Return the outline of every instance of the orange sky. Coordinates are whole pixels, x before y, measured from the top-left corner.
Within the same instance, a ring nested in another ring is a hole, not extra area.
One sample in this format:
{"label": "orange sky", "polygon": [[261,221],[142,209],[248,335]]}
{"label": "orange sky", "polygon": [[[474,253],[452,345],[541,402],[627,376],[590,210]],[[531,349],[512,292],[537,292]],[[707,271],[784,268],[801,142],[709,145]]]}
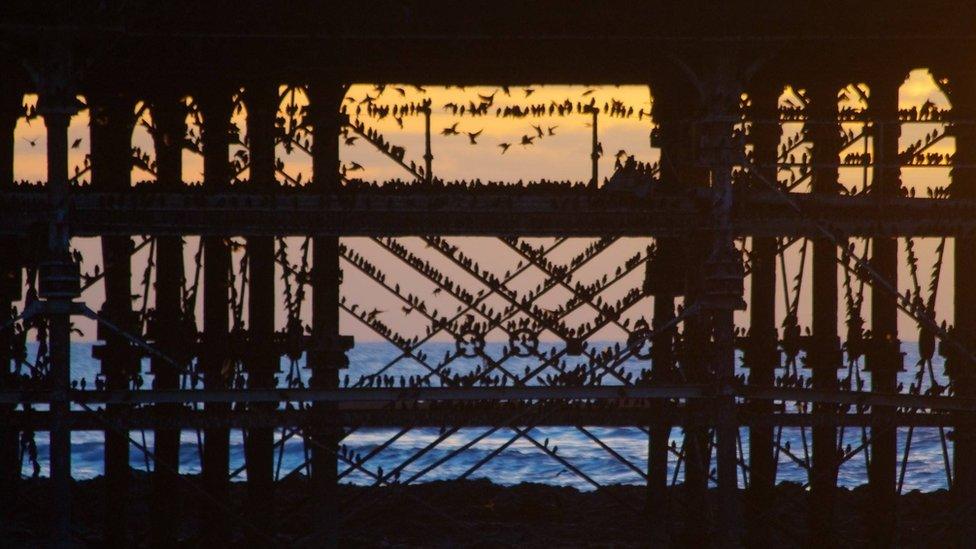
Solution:
{"label": "orange sky", "polygon": [[[581,115],[550,118],[511,118],[456,116],[442,107],[448,103],[480,102],[479,95],[495,95],[493,108],[514,105],[595,98],[598,106],[615,99],[638,110],[651,111],[651,92],[643,86],[539,86],[511,88],[509,96],[497,87],[442,88],[428,86],[423,93],[412,87],[391,85],[379,96],[372,85],[354,85],[347,94],[357,102],[369,94],[379,106],[429,99],[433,100],[432,129],[433,172],[440,179],[530,180],[538,178],[587,180],[590,172],[590,117]],[[599,138],[606,153],[600,162],[601,177],[611,174],[615,152],[622,149],[646,162],[657,161],[658,151],[648,146],[652,120],[635,116],[628,119],[599,117]],[[361,307],[382,309],[383,321],[406,334],[413,330],[423,330],[414,317],[401,314],[399,302],[346,264],[343,294]],[[24,119],[16,126],[15,179],[44,180],[45,139],[42,121]],[[396,279],[444,311],[455,306],[448,298],[431,296],[431,284],[403,270],[391,256],[366,239],[344,239],[347,243],[387,272],[388,280]],[[340,155],[344,166],[361,165],[364,170],[350,174],[369,180],[410,177],[407,172],[359,138],[351,145],[340,145]],[[395,144],[406,148],[405,160],[423,164],[423,116],[404,117],[402,130],[392,115],[381,121],[362,116],[363,121]],[[484,265],[490,265],[499,275],[514,267],[517,257],[494,239],[452,239]],[[949,104],[925,71],[914,71],[900,90],[901,106],[920,105],[928,99],[945,108]],[[591,282],[614,268],[649,243],[650,239],[625,239],[614,245],[594,267],[580,273],[580,281]],[[918,188],[924,197],[924,187],[949,184],[948,169],[904,168],[901,176],[906,186]],[[89,148],[86,110],[73,118],[69,133],[69,143],[81,138],[78,147],[70,151],[69,165],[81,167]],[[941,318],[951,318],[952,247],[948,245],[937,309]],[[310,157],[297,150],[289,154],[279,145],[277,153],[290,177],[310,177]],[[919,239],[916,243],[924,286],[934,257],[935,239]],[[83,270],[89,271],[100,261],[98,239],[75,239],[74,246],[82,250],[86,258]],[[378,338],[357,320],[343,314],[341,331],[362,340]],[[184,180],[194,181],[202,178],[202,161],[194,152],[184,152]],[[933,129],[936,124],[903,125],[902,148]],[[640,272],[610,289],[606,297],[615,299],[640,283]],[[864,174],[862,169],[841,168],[841,181],[848,186],[859,185]],[[152,146],[147,130],[137,126],[132,143],[151,154]],[[532,287],[543,279],[537,271],[518,278],[512,286],[522,289]],[[85,293],[82,298],[97,308],[104,299],[100,283]],[[542,126],[546,136],[525,147],[517,144],[522,135],[535,135],[533,124]],[[565,245],[561,258],[566,260],[593,239],[579,239]],[[135,255],[133,266],[134,287],[139,284],[147,250]],[[903,340],[916,340],[914,323],[904,315],[900,328]],[[798,268],[798,245],[787,253],[787,270],[792,277]],[[801,324],[809,324],[810,296],[806,291],[801,300]],[[430,253],[417,238],[402,241],[420,255]],[[555,292],[541,303],[553,306],[569,294]],[[462,279],[443,259],[430,258],[446,272]],[[456,122],[461,135],[443,136],[440,131]],[[904,262],[899,284],[902,291],[910,285]],[[650,311],[649,301],[632,311],[633,318]],[[784,124],[784,139],[799,129],[800,124]],[[94,336],[93,326],[78,320],[88,339]],[[196,239],[189,238],[187,249],[188,262],[196,248]],[[236,114],[234,122],[243,130],[246,110]],[[954,144],[947,138],[937,152],[951,152]],[[482,131],[473,146],[464,132]],[[152,177],[148,174],[134,170],[133,181]],[[503,155],[498,143],[514,143]],[[275,313],[280,327],[284,321],[282,310]],[[746,313],[738,314],[740,325],[746,325]],[[300,239],[289,239],[295,249]],[[548,127],[555,127],[553,136],[548,135]],[[299,94],[296,100],[300,105],[305,99]],[[145,112],[144,118],[151,122],[151,113]],[[585,312],[573,321],[584,321]],[[539,245],[547,239],[531,239]],[[863,150],[863,141],[853,148]],[[863,311],[869,311],[869,297]],[[240,147],[232,147],[231,157]],[[784,101],[792,92],[784,92]]]}

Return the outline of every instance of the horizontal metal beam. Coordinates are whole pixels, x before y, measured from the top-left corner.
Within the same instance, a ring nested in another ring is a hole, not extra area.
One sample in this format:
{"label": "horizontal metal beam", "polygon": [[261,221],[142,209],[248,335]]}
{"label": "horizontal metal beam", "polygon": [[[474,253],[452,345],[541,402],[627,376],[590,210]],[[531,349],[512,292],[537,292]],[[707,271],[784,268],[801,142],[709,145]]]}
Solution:
{"label": "horizontal metal beam", "polygon": [[[554,187],[548,190],[541,186],[473,189],[457,188],[403,190],[363,189],[357,191],[321,194],[306,190],[282,190],[278,193],[258,193],[234,190],[216,193],[193,187],[180,192],[156,192],[147,186],[124,192],[102,193],[82,189],[70,193],[68,221],[73,236],[128,235],[215,235],[219,236],[294,235],[368,236],[434,234],[454,235],[597,236],[609,235],[671,237],[688,235],[712,227],[709,192],[705,189],[679,193],[653,193],[642,198],[629,193]],[[820,236],[813,218],[844,236],[976,236],[976,201],[901,197],[881,198],[869,195],[850,197],[790,193],[790,197],[807,215],[799,217],[783,198],[769,193],[746,193],[736,197],[732,228],[738,236]],[[21,189],[0,193],[0,235],[22,236],[41,229],[50,219],[49,203],[42,187]]]}
{"label": "horizontal metal beam", "polygon": [[[123,429],[192,429],[225,428],[243,429],[264,427],[349,426],[383,428],[463,426],[467,427],[509,425],[515,413],[533,410],[542,412],[545,420],[532,422],[542,426],[638,427],[661,423],[676,426],[692,424],[707,425],[712,422],[709,408],[697,408],[693,415],[684,405],[672,405],[663,410],[645,405],[621,407],[546,402],[531,404],[520,403],[485,405],[418,406],[395,409],[377,405],[344,406],[325,417],[317,416],[306,410],[276,410],[272,411],[242,410],[218,412],[188,409],[162,411],[148,407],[113,412],[111,421],[98,410],[71,412],[67,421],[72,431],[103,430],[109,425]],[[809,427],[814,425],[855,426],[870,427],[875,420],[870,413],[842,413],[827,415],[791,412],[756,414],[750,411],[748,404],[741,404],[737,412],[736,422],[742,426],[759,426]],[[928,412],[906,413],[897,413],[892,424],[901,427],[931,427],[976,424],[976,416],[968,414],[962,417],[948,413]],[[18,429],[49,430],[53,421],[47,411],[10,412],[0,417],[4,424]]]}
{"label": "horizontal metal beam", "polygon": [[[644,387],[602,386],[562,387],[536,386],[508,387],[447,387],[340,389],[287,389],[185,390],[158,391],[152,390],[117,391],[69,391],[68,399],[72,402],[91,404],[111,404],[236,403],[300,401],[305,402],[333,402],[342,404],[373,403],[463,402],[467,401],[582,400],[673,399],[699,398],[708,395],[707,387],[696,385]],[[32,391],[0,391],[0,403],[44,403],[51,401],[52,393]]]}
{"label": "horizontal metal beam", "polygon": [[[68,398],[71,402],[90,404],[159,404],[289,402],[330,402],[351,406],[362,405],[415,405],[419,403],[439,403],[545,401],[610,401],[619,406],[640,406],[642,400],[676,399],[706,399],[720,395],[712,385],[670,385],[631,387],[603,385],[595,386],[447,387],[326,389],[275,389],[91,391],[69,391]],[[741,386],[722,393],[744,399],[835,404],[843,406],[887,406],[908,409],[926,409],[944,411],[976,412],[976,399],[971,398],[902,394],[890,394],[862,391],[822,391],[810,389]],[[50,402],[53,393],[34,391],[0,391],[0,404]]]}

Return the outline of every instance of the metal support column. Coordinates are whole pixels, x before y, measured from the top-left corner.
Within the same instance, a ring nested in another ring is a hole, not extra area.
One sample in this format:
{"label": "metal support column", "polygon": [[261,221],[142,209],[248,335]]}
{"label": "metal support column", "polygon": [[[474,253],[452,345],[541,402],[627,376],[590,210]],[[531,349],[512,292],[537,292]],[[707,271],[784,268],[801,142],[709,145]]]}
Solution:
{"label": "metal support column", "polygon": [[[691,101],[694,91],[684,87],[672,87],[671,82],[685,82],[684,77],[666,80],[668,84],[655,87],[654,116],[661,128],[651,137],[661,149],[661,188],[665,191],[703,187],[708,183],[708,172],[701,167],[697,159],[691,119],[695,106]],[[708,469],[710,461],[709,427],[700,420],[704,410],[700,402],[691,402],[687,405],[690,421],[683,425],[682,466],[684,473],[683,501],[681,506],[684,526],[677,541],[679,545],[692,546],[705,544],[708,533],[706,523]],[[707,327],[699,315],[692,315],[684,323],[676,357],[685,375],[679,381],[699,384],[704,378],[707,359],[703,354],[704,343],[708,336]],[[708,249],[708,236],[695,233],[675,243],[678,259],[683,267],[680,276],[686,305],[693,303],[700,297],[702,285],[701,267]]]}
{"label": "metal support column", "polygon": [[433,158],[431,142],[431,124],[432,110],[430,104],[425,104],[423,107],[423,112],[425,127],[425,152],[423,157],[425,162],[424,180],[427,184],[431,183],[433,179],[432,164]]}
{"label": "metal support column", "polygon": [[[246,362],[249,389],[274,388],[280,360],[274,346],[275,318],[275,256],[273,236],[247,237],[249,268],[248,321],[249,347]],[[273,81],[258,81],[245,88],[245,102],[247,106],[247,132],[250,156],[250,186],[252,190],[273,193],[275,188],[275,120],[278,104],[278,90]],[[274,509],[274,430],[270,428],[248,429],[245,441],[245,456],[248,479],[247,512],[248,520],[262,532],[273,535],[276,523]],[[276,408],[274,404],[251,404],[255,408],[270,412]],[[263,543],[255,538],[250,545],[257,546]]]}
{"label": "metal support column", "polygon": [[595,106],[590,108],[592,137],[591,152],[591,184],[592,188],[596,188],[599,184],[599,170],[600,148],[598,124],[600,110]]}
{"label": "metal support column", "polygon": [[712,379],[718,392],[714,400],[716,440],[718,515],[716,539],[720,545],[731,547],[742,543],[739,526],[737,449],[738,425],[735,399],[732,395],[735,374],[734,311],[744,309],[743,292],[744,270],[741,257],[734,244],[731,221],[733,203],[732,182],[733,160],[741,157],[740,142],[732,138],[741,91],[730,59],[722,58],[706,80],[709,92],[700,145],[703,162],[709,167],[711,177],[712,213],[714,228],[709,255],[704,264],[703,294],[699,300],[703,312],[710,313],[711,348],[709,353]]}
{"label": "metal support column", "polygon": [[[19,430],[10,426],[8,420],[16,410],[16,405],[2,405],[0,409],[0,521],[4,521],[15,506],[20,474],[19,451]],[[12,87],[5,87],[0,93],[0,193],[11,190],[13,185],[14,133],[17,120],[21,114],[22,93]],[[12,316],[13,303],[21,298],[22,270],[18,239],[6,237],[0,239],[0,324],[6,324]],[[13,327],[0,331],[0,388],[14,390],[19,382],[18,377],[12,370],[12,359]]]}
{"label": "metal support column", "polygon": [[[157,240],[155,303],[149,336],[163,355],[186,361],[190,360],[186,342],[194,339],[196,335],[195,324],[189,334],[182,307],[182,290],[185,279],[182,236],[159,236]],[[154,434],[155,463],[152,480],[150,531],[150,547],[169,547],[177,542],[176,529],[180,515],[177,472],[179,467],[180,429],[157,429]],[[162,94],[152,102],[151,111],[155,132],[153,136],[157,167],[157,185],[162,189],[177,189],[182,186],[182,145],[186,132],[186,106],[177,94]],[[177,390],[180,385],[180,372],[170,363],[158,357],[153,357],[150,364],[156,390]],[[166,417],[177,414],[181,407],[177,404],[157,404],[156,409],[160,416]],[[192,311],[187,311],[190,321],[194,321]]]}
{"label": "metal support column", "polygon": [[[659,240],[654,256],[647,264],[644,287],[646,293],[654,296],[652,327],[655,335],[652,344],[652,383],[671,384],[676,382],[674,345],[676,328],[660,330],[675,319],[675,297],[682,293],[681,277],[680,244],[674,240]],[[670,506],[668,467],[669,443],[672,426],[662,419],[667,415],[667,402],[660,401],[653,411],[649,428],[649,442],[647,493],[647,515],[649,519],[651,546],[660,547],[669,545],[671,541],[668,526],[671,511]]]}
{"label": "metal support column", "polygon": [[[868,474],[872,497],[873,516],[869,526],[872,545],[876,547],[889,547],[893,545],[897,521],[896,505],[897,431],[895,424],[895,407],[878,407],[872,408],[871,445],[871,458]],[[871,195],[880,200],[887,197],[900,196],[899,139],[898,105],[899,87],[905,75],[894,73],[868,81],[871,92],[868,105],[872,120],[874,161]],[[879,291],[871,291],[871,324],[872,336],[866,355],[866,369],[871,373],[871,390],[888,394],[896,392],[898,373],[903,367],[897,327],[898,311],[894,297]],[[873,238],[871,244],[871,267],[894,288],[898,288],[898,240],[894,238]]]}
{"label": "metal support column", "polygon": [[[806,366],[812,370],[812,382],[815,390],[833,391],[838,389],[837,370],[842,364],[838,332],[838,282],[836,245],[828,239],[814,239],[813,244],[813,332],[807,351]],[[815,81],[809,88],[810,100],[808,111],[807,134],[813,145],[811,151],[813,193],[837,194],[838,169],[841,138],[838,117],[837,86],[828,79]],[[812,464],[810,484],[810,528],[811,542],[830,546],[834,544],[833,523],[837,472],[838,468],[837,428],[825,422],[816,423],[812,430]],[[813,415],[823,418],[836,413],[836,406],[828,404],[814,404]]]}
{"label": "metal support column", "polygon": [[[744,351],[744,367],[749,369],[749,386],[772,387],[775,381],[775,371],[779,366],[778,337],[775,317],[777,238],[752,238],[749,330]],[[771,544],[769,525],[774,505],[774,489],[777,469],[774,448],[774,429],[772,425],[752,425],[749,429],[749,486],[746,499],[747,539],[750,545],[759,547]],[[753,161],[761,176],[771,181],[777,180],[777,160],[781,128],[778,118],[778,99],[783,87],[766,81],[750,90],[751,108],[749,112],[751,123],[750,135],[753,147]],[[770,417],[774,413],[773,402],[768,400],[757,400],[749,403],[749,410],[760,417]],[[759,180],[753,187],[753,192],[768,192],[767,186]]]}
{"label": "metal support column", "polygon": [[[341,272],[339,266],[339,244],[337,236],[315,237],[313,242],[312,297],[312,333],[314,342],[310,351],[308,364],[312,371],[311,385],[315,388],[339,388],[339,369],[346,366],[344,351],[340,344],[339,323],[339,286],[341,282]],[[339,107],[346,89],[337,82],[321,81],[310,85],[310,109],[314,131],[313,152],[313,183],[317,191],[324,192],[336,189],[339,184],[338,136],[341,125]],[[324,537],[318,543],[330,547],[338,547],[338,468],[337,455],[342,433],[334,428],[319,427],[312,425],[310,436],[314,442],[312,458],[312,481],[313,499],[318,502],[318,521]],[[315,402],[313,418],[327,416],[335,405]]]}
{"label": "metal support column", "polygon": [[[199,360],[206,389],[222,389],[227,387],[232,375],[228,362],[229,302],[230,249],[222,237],[210,237],[204,238],[204,257],[203,330]],[[229,146],[229,126],[232,107],[230,91],[217,88],[205,91],[198,99],[203,117],[202,133],[204,169],[204,185],[213,189],[228,187],[230,181]],[[218,501],[226,500],[228,488],[229,448],[229,429],[225,427],[212,427],[204,431],[203,478],[205,489]],[[228,519],[225,513],[211,505],[207,517],[205,539],[215,543],[226,541],[229,531]],[[206,412],[227,413],[229,406],[223,403],[206,403]]]}
{"label": "metal support column", "polygon": [[[90,118],[92,186],[101,190],[124,191],[129,187],[133,104],[123,96],[112,93],[100,93],[89,98]],[[129,444],[127,432],[107,428],[104,432],[105,442],[105,471],[106,493],[103,519],[107,544],[114,546],[127,545],[128,503],[130,469],[129,464]],[[137,333],[131,299],[131,238],[127,236],[109,236],[101,238],[102,255],[105,272],[104,282],[105,300],[100,314],[117,326],[130,333]],[[97,336],[105,344],[92,347],[93,358],[100,360],[107,389],[123,391],[129,389],[132,376],[137,373],[140,365],[139,357],[126,339],[99,324]],[[110,417],[122,415],[129,406],[124,404],[111,404],[106,407],[106,416]]]}
{"label": "metal support column", "polygon": [[[955,68],[945,89],[952,104],[952,118],[955,122],[950,127],[951,135],[955,138],[956,150],[952,168],[951,199],[976,200],[976,103],[976,76],[970,66]],[[976,431],[970,422],[973,413],[958,412],[959,424],[954,427],[953,446],[954,450],[952,494],[954,525],[957,546],[970,545],[976,536],[976,523],[967,519],[976,507]],[[954,315],[953,335],[970,348],[976,340],[976,285],[971,283],[976,274],[976,238],[970,237],[955,238],[954,263]],[[946,367],[955,395],[960,398],[976,398],[976,366],[968,357],[949,348],[947,354]]]}
{"label": "metal support column", "polygon": [[[652,345],[652,382],[665,384],[678,383],[675,347],[677,327],[659,332],[660,327],[669,324],[675,317],[675,299],[684,293],[683,279],[685,271],[684,253],[679,239],[657,239],[655,252],[647,264],[643,291],[654,297],[652,326],[655,336]],[[666,547],[673,542],[669,526],[672,510],[670,502],[668,467],[671,425],[661,419],[667,415],[667,403],[662,401],[655,411],[657,417],[653,417],[649,427],[649,442],[647,493],[647,514],[649,521],[650,544],[656,547]],[[662,160],[668,160],[680,154],[676,146],[680,141],[681,128],[674,119],[674,113],[665,109],[663,100],[654,103],[654,116],[658,123],[652,146],[660,148]],[[671,162],[661,162],[666,166],[661,172],[659,184],[663,187],[679,188],[682,184],[679,174]]]}
{"label": "metal support column", "polygon": [[77,111],[77,102],[64,86],[64,81],[56,76],[57,84],[52,83],[50,91],[41,94],[37,109],[44,120],[47,131],[47,190],[51,215],[48,239],[48,254],[41,266],[39,297],[44,300],[44,312],[47,316],[49,325],[50,387],[52,394],[49,408],[52,420],[50,435],[50,456],[52,516],[50,534],[53,547],[66,547],[71,545],[71,431],[68,422],[70,407],[68,392],[70,388],[70,350],[71,330],[70,317],[72,300],[78,295],[78,265],[72,262],[69,251],[69,230],[67,225],[68,173],[68,128],[71,116]]}

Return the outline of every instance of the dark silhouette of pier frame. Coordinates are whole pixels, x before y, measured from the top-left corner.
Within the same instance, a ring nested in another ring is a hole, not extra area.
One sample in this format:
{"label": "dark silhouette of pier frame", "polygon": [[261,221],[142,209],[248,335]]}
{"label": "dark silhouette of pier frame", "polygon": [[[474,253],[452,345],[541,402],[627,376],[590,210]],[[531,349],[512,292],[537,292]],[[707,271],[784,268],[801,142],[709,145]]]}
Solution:
{"label": "dark silhouette of pier frame", "polygon": [[[45,390],[21,391],[9,374],[10,329],[3,330],[0,441],[3,509],[13,506],[19,474],[18,437],[22,429],[51,431],[51,534],[56,545],[71,545],[70,431],[88,428],[106,431],[107,543],[120,546],[129,540],[125,521],[130,429],[155,429],[151,544],[171,543],[180,428],[204,428],[203,488],[212,506],[202,537],[217,543],[239,526],[258,544],[272,535],[274,428],[303,427],[312,445],[311,469],[320,538],[335,544],[342,512],[337,503],[337,444],[346,425],[506,425],[514,408],[553,399],[568,404],[546,416],[549,424],[646,426],[651,435],[647,470],[649,541],[701,544],[709,534],[720,545],[769,540],[777,424],[812,427],[810,530],[831,541],[839,425],[866,425],[871,433],[872,544],[891,545],[895,528],[897,426],[949,425],[955,428],[952,492],[959,540],[974,539],[965,511],[976,506],[974,343],[976,336],[976,238],[976,38],[972,8],[957,2],[928,2],[911,10],[887,3],[851,2],[827,8],[799,2],[671,2],[575,4],[556,2],[299,2],[271,8],[197,2],[12,2],[0,16],[0,309],[21,298],[24,268],[40,270],[39,299],[27,313],[50,319],[51,373]],[[338,332],[340,236],[443,235],[508,235],[648,236],[660,243],[645,289],[654,299],[653,382],[622,389],[601,386],[392,389],[339,389],[339,373],[351,341]],[[664,191],[637,202],[594,189],[561,195],[543,187],[500,192],[454,191],[431,186],[431,151],[425,155],[428,184],[415,190],[345,189],[339,179],[340,105],[348,83],[459,84],[605,83],[650,85],[665,164],[659,176]],[[313,236],[312,335],[301,340],[313,378],[308,390],[272,390],[281,349],[268,314],[250,317],[245,355],[250,388],[230,391],[220,373],[231,351],[228,281],[231,256],[224,237],[246,236],[250,263],[250,311],[274,309],[274,236]],[[910,69],[922,67],[935,74],[952,103],[951,131],[956,143],[950,200],[900,196],[898,88]],[[813,378],[809,390],[776,387],[781,341],[775,314],[777,237],[813,238],[813,331],[801,340]],[[933,312],[914,308],[897,294],[897,241],[906,235],[955,237],[955,313],[951,335],[935,324]],[[873,391],[867,394],[839,390],[835,371],[845,363],[837,323],[838,269],[851,264],[846,238],[873,237],[871,258],[855,268],[872,285],[872,339],[864,343]],[[275,183],[274,124],[280,83],[307,85],[313,131],[313,180],[300,190],[284,190]],[[836,91],[852,81],[869,84],[874,165],[871,194],[840,196],[837,188],[840,149]],[[903,368],[896,323],[900,308],[942,339],[954,390],[952,397],[897,394],[895,375]],[[807,89],[812,193],[786,193],[775,185],[780,128],[776,100],[787,83]],[[182,235],[203,236],[203,328],[195,348],[206,390],[180,392],[175,360],[187,353],[179,304],[183,273]],[[13,131],[25,92],[39,94],[38,111],[47,129],[48,178],[44,187],[18,187],[13,180]],[[72,391],[69,383],[70,315],[97,317],[105,391]],[[157,239],[157,307],[144,344],[131,305],[131,235]],[[668,498],[666,431],[672,425],[684,426],[689,529],[671,540],[660,511]],[[157,182],[151,190],[129,187],[132,107],[138,99],[150,103],[156,127]],[[71,236],[101,236],[107,298],[97,311],[78,301],[80,278],[68,248]],[[82,189],[69,186],[67,126],[81,94],[91,110],[92,186]],[[234,523],[221,506],[228,496],[229,429],[247,429],[248,520]],[[248,111],[250,181],[232,188],[227,159],[232,95],[243,87]],[[196,98],[203,116],[203,187],[182,186],[183,96]],[[752,236],[750,335],[735,336],[731,312],[742,307],[744,268],[733,239]],[[703,525],[710,429],[716,432],[719,515],[708,530]],[[751,97],[753,161],[746,162],[732,130],[743,92]],[[736,436],[740,424],[750,427],[750,487],[738,507]],[[157,384],[150,390],[130,391],[126,379],[148,355]],[[669,352],[679,320],[687,346],[702,351],[678,358]],[[813,402],[808,414],[777,413],[773,401]],[[735,347],[744,348],[749,383],[735,383]],[[596,410],[571,404],[585,399],[631,404]],[[748,164],[745,188],[733,187],[733,167]],[[24,414],[16,404],[48,403],[51,411]],[[308,410],[278,409],[287,399],[314,402]],[[444,403],[444,407],[389,408],[391,402]],[[682,295],[692,306],[676,319],[673,299]],[[445,405],[467,402],[464,419]],[[851,405],[870,406],[870,412],[850,413]],[[183,407],[203,402],[203,412]],[[87,406],[105,402],[103,413]]]}

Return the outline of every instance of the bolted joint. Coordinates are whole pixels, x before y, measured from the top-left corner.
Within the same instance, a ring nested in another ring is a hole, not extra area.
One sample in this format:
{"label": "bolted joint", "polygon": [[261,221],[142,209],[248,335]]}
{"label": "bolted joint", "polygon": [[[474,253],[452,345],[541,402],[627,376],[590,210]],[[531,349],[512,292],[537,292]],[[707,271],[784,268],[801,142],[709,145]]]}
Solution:
{"label": "bolted joint", "polygon": [[140,373],[140,361],[145,354],[142,350],[132,345],[128,341],[124,341],[120,344],[107,343],[92,346],[92,358],[101,361],[101,373],[107,376],[132,376]]}
{"label": "bolted joint", "polygon": [[62,90],[59,90],[48,93],[41,93],[37,103],[36,112],[46,120],[53,118],[59,118],[64,120],[66,125],[68,119],[76,114],[81,110],[85,108],[84,104],[74,96]]}
{"label": "bolted joint", "polygon": [[775,369],[781,367],[782,353],[778,347],[777,331],[773,329],[763,330],[753,329],[748,335],[737,337],[737,347],[743,350],[743,368],[754,368]]}
{"label": "bolted joint", "polygon": [[65,299],[70,300],[80,296],[80,268],[78,264],[66,258],[62,260],[43,261],[39,266],[39,274],[40,282],[38,290],[38,296],[43,299]]}
{"label": "bolted joint", "polygon": [[947,349],[945,355],[945,372],[952,381],[958,394],[961,388],[970,388],[976,385],[976,363],[961,353]]}
{"label": "bolted joint", "polygon": [[904,371],[903,359],[905,355],[901,350],[900,346],[901,342],[896,338],[888,338],[871,337],[864,340],[865,348],[864,354],[867,359],[865,363],[865,371],[886,372],[897,372]]}
{"label": "bolted joint", "polygon": [[742,135],[732,131],[732,122],[724,120],[715,121],[707,121],[700,124],[697,131],[699,137],[697,141],[698,147],[699,162],[706,167],[713,168],[728,167],[737,159],[735,152],[744,149],[744,141]]}
{"label": "bolted joint", "polygon": [[346,352],[352,349],[354,345],[354,340],[353,336],[340,335],[336,337],[326,337],[318,338],[317,342],[310,347],[309,354],[308,367],[314,370],[320,369],[327,370],[336,370],[348,368],[349,362]]}
{"label": "bolted joint", "polygon": [[744,269],[741,261],[732,245],[730,243],[715,250],[704,263],[704,290],[699,301],[703,309],[722,310],[744,310],[746,306],[743,287]]}
{"label": "bolted joint", "polygon": [[[98,315],[108,320],[116,326],[125,331],[134,332],[139,325],[138,318],[138,313],[130,309],[108,302],[98,311]],[[104,324],[99,323],[96,330],[96,337],[100,340],[108,342],[120,341],[124,341],[123,337],[107,328]]]}
{"label": "bolted joint", "polygon": [[684,294],[683,275],[686,271],[686,260],[683,249],[674,242],[670,241],[663,241],[656,249],[646,265],[643,289],[645,294],[660,297],[672,297]]}
{"label": "bolted joint", "polygon": [[0,294],[13,301],[22,300],[23,276],[23,270],[8,258],[0,257]]}
{"label": "bolted joint", "polygon": [[833,368],[835,369],[844,367],[843,353],[840,343],[840,338],[836,336],[828,335],[827,336],[814,334],[810,336],[804,336],[803,348],[807,349],[807,354],[803,361],[803,367],[814,370]]}

